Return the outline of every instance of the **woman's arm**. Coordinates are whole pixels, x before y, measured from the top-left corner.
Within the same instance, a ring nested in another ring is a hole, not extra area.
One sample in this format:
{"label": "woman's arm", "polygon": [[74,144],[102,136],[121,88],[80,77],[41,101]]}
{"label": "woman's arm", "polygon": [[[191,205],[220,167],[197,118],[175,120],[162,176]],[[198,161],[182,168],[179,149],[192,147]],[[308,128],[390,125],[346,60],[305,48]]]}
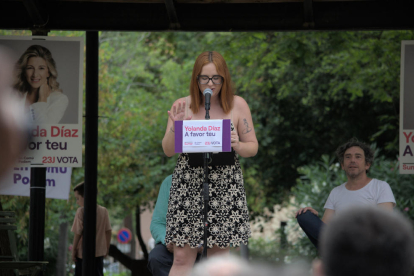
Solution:
{"label": "woman's arm", "polygon": [[243,157],[251,157],[256,155],[258,151],[258,142],[255,133],[254,127],[250,110],[248,105],[246,101],[242,98],[238,96],[235,96],[234,101],[234,110],[236,111],[237,129],[238,135],[236,132],[232,132],[231,138],[232,136],[231,144],[236,153]]}
{"label": "woman's arm", "polygon": [[[171,108],[172,109],[168,111],[169,118],[168,119],[166,131],[164,137],[162,141],[162,146],[165,154],[169,157],[173,156],[175,153],[175,137],[174,122],[178,120],[184,120],[185,114],[185,98],[181,98],[174,102],[174,103]],[[186,120],[187,120],[191,119],[191,115],[190,117],[186,118]]]}
{"label": "woman's arm", "polygon": [[34,103],[30,106],[31,116],[35,123],[46,123],[55,124],[59,123],[66,111],[69,102],[67,96],[60,92],[52,92],[49,96],[49,102],[38,102]]}

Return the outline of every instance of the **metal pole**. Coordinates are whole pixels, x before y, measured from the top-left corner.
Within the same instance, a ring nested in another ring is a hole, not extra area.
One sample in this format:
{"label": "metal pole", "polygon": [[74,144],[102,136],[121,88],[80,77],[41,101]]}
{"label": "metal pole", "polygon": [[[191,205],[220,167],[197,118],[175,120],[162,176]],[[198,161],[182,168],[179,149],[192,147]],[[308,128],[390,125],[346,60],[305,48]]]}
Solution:
{"label": "metal pole", "polygon": [[30,208],[29,231],[29,242],[28,247],[29,251],[28,260],[31,261],[43,261],[44,255],[44,240],[45,218],[45,201],[46,179],[46,168],[31,168],[30,189]]}
{"label": "metal pole", "polygon": [[241,242],[240,249],[240,254],[243,259],[248,260],[249,260],[249,250],[248,245],[246,245],[242,243]]}
{"label": "metal pole", "polygon": [[[207,252],[208,244],[207,246],[208,236],[208,212],[209,194],[209,190],[208,173],[209,175],[208,163],[211,162],[212,154],[213,153],[205,153],[207,152],[203,153],[204,167],[204,172],[203,193],[202,191],[203,197],[204,208],[203,223],[204,227],[203,246],[202,257],[203,259],[207,258]],[[205,120],[209,120],[210,118],[209,112],[210,108],[210,104],[205,103],[205,112],[206,110]]]}
{"label": "metal pole", "polygon": [[96,215],[97,193],[97,167],[98,145],[98,92],[99,52],[99,35],[97,31],[88,31],[86,34],[86,94],[85,143],[85,179],[84,202],[84,221],[83,244],[83,260],[82,275],[96,275],[95,255],[96,235]]}
{"label": "metal pole", "polygon": [[[46,172],[46,168],[31,168],[30,177],[30,200],[29,223],[29,227],[28,258],[29,261],[44,261],[44,245],[45,223],[45,216]],[[38,35],[47,36],[48,32],[44,30],[40,33],[32,29],[32,35]],[[39,275],[40,276],[44,274],[41,271]]]}

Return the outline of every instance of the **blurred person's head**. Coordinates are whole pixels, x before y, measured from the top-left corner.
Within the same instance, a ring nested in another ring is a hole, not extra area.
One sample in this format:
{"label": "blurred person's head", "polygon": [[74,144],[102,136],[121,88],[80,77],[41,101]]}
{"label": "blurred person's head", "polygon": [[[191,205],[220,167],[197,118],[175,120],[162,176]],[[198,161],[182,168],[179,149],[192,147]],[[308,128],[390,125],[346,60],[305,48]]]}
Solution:
{"label": "blurred person's head", "polygon": [[12,85],[13,81],[13,53],[10,49],[0,46],[0,88],[1,94],[0,92],[0,97],[4,97],[6,94],[6,90],[9,90]]}
{"label": "blurred person's head", "polygon": [[251,264],[249,270],[244,271],[235,275],[240,276],[304,276],[309,275],[309,265],[306,263],[301,261],[296,263],[277,265],[277,266],[266,263],[255,262]]}
{"label": "blurred person's head", "polygon": [[43,84],[48,84],[52,91],[60,91],[57,79],[58,74],[56,68],[56,64],[50,51],[45,47],[38,45],[32,45],[25,51],[19,59],[16,65],[16,77],[14,87],[17,90],[23,93],[37,89]]}
{"label": "blurred person's head", "polygon": [[412,226],[410,222],[399,213],[379,208],[371,207],[353,207],[335,216],[329,224],[325,226],[321,233],[320,244],[321,261],[314,262],[314,275],[339,276],[375,276],[407,276],[411,274],[413,268],[414,250],[414,239]]}
{"label": "blurred person's head", "polygon": [[207,259],[195,264],[194,268],[188,276],[268,276],[272,275],[283,276],[302,276],[308,274],[309,268],[305,263],[299,262],[294,264],[278,266],[274,266],[267,263],[255,262],[250,263],[249,261],[239,257],[231,255],[219,255]]}
{"label": "blurred person's head", "polygon": [[13,53],[8,49],[0,47],[0,177],[14,166],[15,166],[18,158],[25,148],[28,136],[28,127],[27,123],[24,119],[23,113],[20,106],[17,101],[13,96],[12,90],[13,74]]}
{"label": "blurred person's head", "polygon": [[201,262],[196,264],[191,272],[188,276],[237,276],[247,271],[250,271],[250,267],[247,262],[247,261],[237,257],[229,255],[220,255],[218,256],[214,256],[201,261]]}

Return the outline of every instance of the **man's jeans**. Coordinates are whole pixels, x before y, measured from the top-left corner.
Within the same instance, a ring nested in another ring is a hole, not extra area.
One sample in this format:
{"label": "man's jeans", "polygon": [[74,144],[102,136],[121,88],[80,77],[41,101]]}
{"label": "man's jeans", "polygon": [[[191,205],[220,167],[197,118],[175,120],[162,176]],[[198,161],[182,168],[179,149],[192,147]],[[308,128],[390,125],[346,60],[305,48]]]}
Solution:
{"label": "man's jeans", "polygon": [[[155,245],[155,247],[150,251],[149,255],[148,264],[147,266],[150,271],[153,275],[154,276],[168,276],[169,273],[173,264],[173,253],[172,253],[167,250],[166,246],[160,243],[159,243]],[[200,254],[197,254],[196,262],[200,261]]]}
{"label": "man's jeans", "polygon": [[155,247],[149,252],[148,268],[154,276],[168,276],[169,273],[173,263],[173,254],[167,250],[166,246],[160,243],[159,243],[155,245]]}
{"label": "man's jeans", "polygon": [[[104,275],[103,270],[103,261],[104,257],[102,256],[100,257],[95,257],[95,260],[96,276],[102,276]],[[75,270],[75,276],[82,276],[82,273],[83,259],[76,257]]]}
{"label": "man's jeans", "polygon": [[297,216],[297,220],[300,226],[305,233],[317,249],[318,247],[319,239],[319,235],[323,226],[325,225],[319,217],[314,214],[310,211],[306,211],[306,212],[301,214]]}

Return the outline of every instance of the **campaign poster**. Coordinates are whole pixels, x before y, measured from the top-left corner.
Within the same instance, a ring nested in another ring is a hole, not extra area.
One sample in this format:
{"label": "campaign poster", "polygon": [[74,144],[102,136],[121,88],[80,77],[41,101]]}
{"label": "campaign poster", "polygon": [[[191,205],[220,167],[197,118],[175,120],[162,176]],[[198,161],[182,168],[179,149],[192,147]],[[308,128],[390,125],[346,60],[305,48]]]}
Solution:
{"label": "campaign poster", "polygon": [[400,124],[399,147],[400,162],[399,171],[402,174],[414,174],[414,41],[402,41],[401,56],[401,71],[400,84]]}
{"label": "campaign poster", "polygon": [[13,53],[16,60],[12,93],[16,95],[19,111],[23,113],[28,124],[28,131],[30,135],[30,140],[24,153],[19,159],[15,167],[82,167],[82,128],[83,86],[83,68],[84,42],[82,37],[53,37],[1,36],[0,45],[10,49]]}
{"label": "campaign poster", "polygon": [[[47,167],[46,170],[46,192],[45,194],[46,198],[61,199],[69,199],[71,181],[72,167]],[[0,194],[2,195],[25,196],[30,197],[30,168],[26,167],[16,167],[8,174],[2,177],[0,187]]]}

